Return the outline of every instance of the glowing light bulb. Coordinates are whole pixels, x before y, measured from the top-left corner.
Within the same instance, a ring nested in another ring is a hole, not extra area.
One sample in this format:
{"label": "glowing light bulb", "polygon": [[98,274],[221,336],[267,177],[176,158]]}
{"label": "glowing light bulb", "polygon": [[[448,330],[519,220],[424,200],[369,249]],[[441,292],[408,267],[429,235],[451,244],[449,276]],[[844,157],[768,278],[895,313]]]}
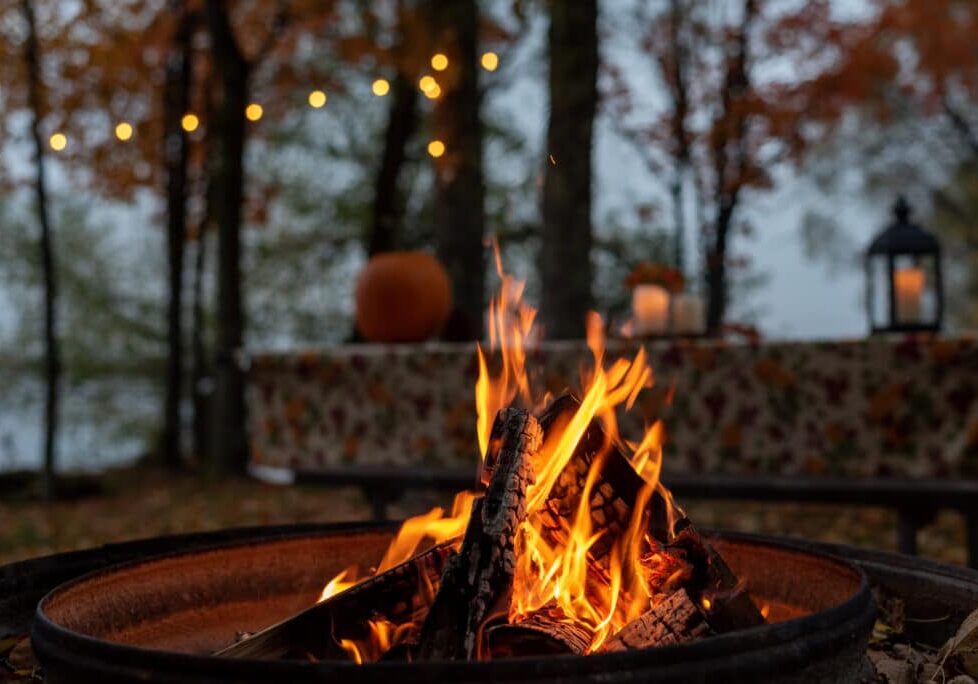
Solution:
{"label": "glowing light bulb", "polygon": [[438,85],[436,80],[431,75],[427,75],[422,77],[419,81],[419,87],[422,92],[426,92],[431,89]]}
{"label": "glowing light bulb", "polygon": [[434,86],[424,91],[424,95],[429,99],[437,99],[441,94],[441,89],[439,85],[435,82]]}
{"label": "glowing light bulb", "polygon": [[437,71],[444,71],[448,67],[449,61],[448,57],[442,53],[438,53],[433,55],[430,62],[432,68]]}
{"label": "glowing light bulb", "polygon": [[325,92],[321,90],[314,90],[309,93],[308,102],[310,106],[317,109],[323,107],[327,101],[327,96]]}
{"label": "glowing light bulb", "polygon": [[195,131],[199,125],[199,119],[194,113],[186,113],[181,120],[181,125],[184,131],[189,132]]}
{"label": "glowing light bulb", "polygon": [[248,120],[254,122],[260,120],[263,115],[263,110],[262,106],[256,103],[251,103],[246,108],[245,115]]}
{"label": "glowing light bulb", "polygon": [[427,150],[429,155],[434,158],[440,158],[444,153],[446,148],[443,142],[439,140],[433,140],[428,143]]}
{"label": "glowing light bulb", "polygon": [[124,121],[117,124],[115,128],[115,134],[118,140],[122,141],[126,141],[130,140],[133,134],[133,129],[132,125]]}
{"label": "glowing light bulb", "polygon": [[67,145],[67,138],[65,134],[58,132],[50,136],[49,142],[51,149],[57,152],[64,150]]}
{"label": "glowing light bulb", "polygon": [[480,62],[482,67],[487,71],[493,72],[498,68],[499,58],[497,54],[491,51],[489,51],[482,54]]}
{"label": "glowing light bulb", "polygon": [[381,97],[387,95],[390,89],[390,83],[385,79],[381,78],[375,80],[372,85],[372,91],[374,95]]}

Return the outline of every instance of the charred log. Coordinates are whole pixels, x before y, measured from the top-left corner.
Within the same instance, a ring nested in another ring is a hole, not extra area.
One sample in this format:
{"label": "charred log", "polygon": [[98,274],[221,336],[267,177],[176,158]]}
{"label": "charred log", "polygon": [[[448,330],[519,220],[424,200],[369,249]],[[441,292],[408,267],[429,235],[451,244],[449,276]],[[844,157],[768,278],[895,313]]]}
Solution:
{"label": "charred log", "polygon": [[765,620],[751,598],[746,587],[736,576],[713,546],[703,539],[689,520],[685,518],[676,524],[677,535],[674,541],[667,546],[667,550],[687,560],[694,569],[694,575],[688,585],[696,600],[706,608],[709,622],[714,631],[722,633],[764,624]]}
{"label": "charred log", "polygon": [[514,544],[516,532],[526,515],[525,502],[526,489],[533,479],[532,458],[542,443],[542,432],[539,424],[526,410],[505,408],[497,415],[491,434],[491,443],[499,448],[491,459],[491,475],[485,497],[475,503],[459,552],[447,561],[439,589],[423,627],[418,657],[424,660],[469,660],[479,656],[479,639],[484,622],[501,603],[508,602],[516,562]]}
{"label": "charred log", "polygon": [[425,588],[437,586],[452,548],[449,542],[431,548],[408,561],[321,602],[277,624],[256,633],[214,654],[225,657],[263,659],[274,659],[311,654],[318,658],[344,658],[338,645],[337,637],[356,638],[367,635],[367,618],[385,619],[395,624],[424,619],[428,609],[430,594]]}
{"label": "charred log", "polygon": [[[593,420],[579,441],[572,458],[558,479],[546,503],[549,514],[543,517],[553,530],[559,529],[559,520],[572,518],[584,488],[588,473],[597,459],[601,458],[600,471],[590,495],[591,517],[595,528],[607,530],[590,551],[598,559],[605,559],[613,544],[628,527],[634,506],[645,483],[632,466],[619,445],[607,438],[598,421]],[[670,505],[658,489],[653,494],[649,504],[649,529],[653,536],[664,545],[671,540]],[[546,434],[569,421],[580,406],[580,402],[570,394],[556,398],[540,416],[540,424]]]}
{"label": "charred log", "polygon": [[585,655],[592,638],[587,629],[580,624],[566,621],[562,613],[554,606],[548,606],[515,623],[498,625],[486,630],[487,649],[493,658],[504,657],[566,654]]}
{"label": "charred log", "polygon": [[702,612],[684,589],[679,589],[659,604],[628,624],[606,642],[601,648],[601,652],[614,652],[655,647],[681,643],[708,635],[711,630]]}
{"label": "charred log", "polygon": [[[590,552],[598,563],[604,565],[613,546],[627,528],[645,482],[632,466],[619,444],[607,438],[596,419],[588,427],[578,444],[574,454],[557,481],[546,503],[547,511],[542,517],[551,534],[559,535],[562,520],[572,519],[583,491],[588,473],[598,459],[600,471],[589,496],[592,525],[606,532],[591,548]],[[687,562],[693,569],[692,576],[683,583],[697,604],[705,597],[711,602],[710,623],[714,630],[721,632],[763,624],[764,620],[747,591],[713,547],[701,537],[689,520],[679,510],[680,520],[674,520],[673,508],[658,487],[648,503],[648,532],[671,554]],[[539,418],[545,434],[570,420],[581,404],[570,394],[555,399]]]}

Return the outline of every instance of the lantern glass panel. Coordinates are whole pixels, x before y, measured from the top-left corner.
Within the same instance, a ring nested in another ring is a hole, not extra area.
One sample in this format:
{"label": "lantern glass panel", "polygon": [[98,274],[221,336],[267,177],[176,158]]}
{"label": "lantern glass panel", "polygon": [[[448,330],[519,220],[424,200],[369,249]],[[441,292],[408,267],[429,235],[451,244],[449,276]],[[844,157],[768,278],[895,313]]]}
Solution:
{"label": "lantern glass panel", "polygon": [[870,256],[868,264],[868,307],[871,326],[874,330],[890,327],[889,296],[889,280],[888,259],[886,255],[878,254]]}

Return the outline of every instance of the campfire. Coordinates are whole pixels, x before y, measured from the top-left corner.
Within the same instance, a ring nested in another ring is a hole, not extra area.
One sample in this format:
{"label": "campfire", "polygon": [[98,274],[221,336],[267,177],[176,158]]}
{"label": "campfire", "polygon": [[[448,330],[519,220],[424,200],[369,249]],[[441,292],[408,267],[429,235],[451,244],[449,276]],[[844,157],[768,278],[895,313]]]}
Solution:
{"label": "campfire", "polygon": [[[659,647],[765,623],[768,605],[757,606],[715,549],[700,535],[660,481],[663,429],[658,421],[631,439],[618,433],[616,414],[632,409],[640,393],[654,385],[653,372],[641,347],[631,359],[605,360],[603,322],[596,313],[587,320],[587,342],[593,358],[582,368],[579,392],[554,397],[538,391],[526,357],[535,335],[535,311],[522,301],[524,284],[504,272],[497,251],[496,264],[502,287],[489,310],[489,355],[479,348],[479,374],[475,389],[479,462],[478,491],[458,493],[449,514],[439,508],[405,521],[376,568],[349,567],[327,581],[317,604],[290,619],[242,639],[218,655],[256,658],[298,657],[313,660],[350,660],[359,664],[381,661],[488,660],[519,656],[565,653],[580,655]],[[320,639],[294,638],[312,626],[326,636]]]}

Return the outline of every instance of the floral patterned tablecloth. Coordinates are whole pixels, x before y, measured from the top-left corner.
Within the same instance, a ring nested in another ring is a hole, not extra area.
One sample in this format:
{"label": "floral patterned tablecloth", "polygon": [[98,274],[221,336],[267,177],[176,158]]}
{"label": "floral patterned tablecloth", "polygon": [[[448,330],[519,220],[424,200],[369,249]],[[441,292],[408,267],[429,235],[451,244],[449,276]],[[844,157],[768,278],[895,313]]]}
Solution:
{"label": "floral patterned tablecloth", "polygon": [[[672,472],[815,474],[854,476],[978,477],[978,339],[899,337],[843,342],[733,344],[715,340],[658,342],[647,345],[656,380],[655,387],[643,393],[633,414],[621,420],[623,436],[640,434],[642,423],[661,417],[666,428],[665,471]],[[253,464],[302,470],[343,463],[456,466],[476,463],[474,389],[478,369],[474,345],[427,344],[390,346],[363,345],[332,347],[299,352],[253,354],[246,360],[249,376],[248,402]],[[583,343],[547,343],[530,353],[527,363],[536,384],[556,393],[574,385],[592,357]],[[610,343],[606,359],[635,352],[635,343]]]}

